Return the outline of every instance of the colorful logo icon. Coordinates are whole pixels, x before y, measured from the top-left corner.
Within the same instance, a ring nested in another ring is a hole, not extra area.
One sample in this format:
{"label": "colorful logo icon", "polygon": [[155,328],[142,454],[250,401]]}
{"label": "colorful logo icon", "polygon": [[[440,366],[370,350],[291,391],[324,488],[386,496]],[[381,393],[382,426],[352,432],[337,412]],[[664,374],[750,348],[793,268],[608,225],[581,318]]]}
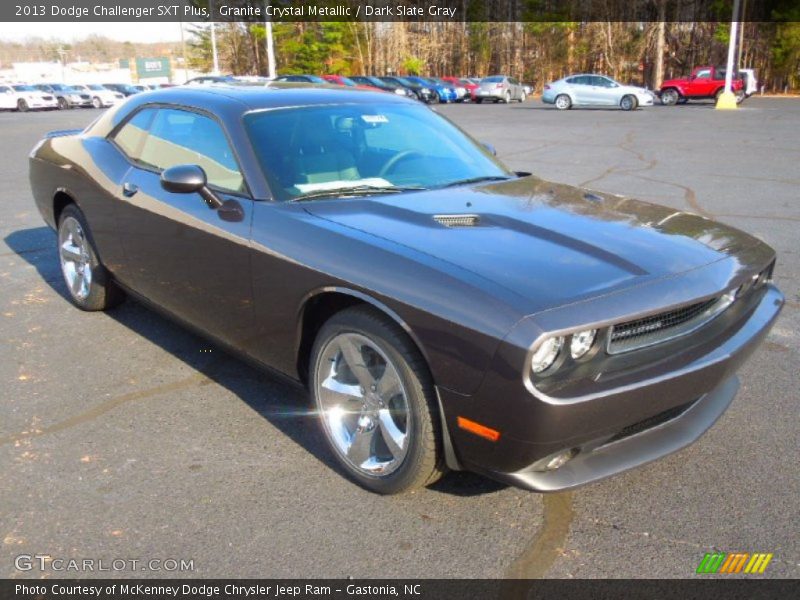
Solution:
{"label": "colorful logo icon", "polygon": [[717,552],[713,553],[706,553],[697,568],[696,573],[701,574],[735,574],[739,573],[752,574],[760,574],[764,573],[769,563],[773,557],[773,553],[734,553]]}

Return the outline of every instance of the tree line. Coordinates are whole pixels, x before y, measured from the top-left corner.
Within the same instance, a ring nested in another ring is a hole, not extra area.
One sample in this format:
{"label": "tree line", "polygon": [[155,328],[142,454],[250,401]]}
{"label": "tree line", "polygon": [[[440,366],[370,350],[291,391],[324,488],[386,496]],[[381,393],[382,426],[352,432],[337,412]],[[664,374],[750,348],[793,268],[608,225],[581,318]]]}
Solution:
{"label": "tree line", "polygon": [[[725,64],[731,24],[716,22],[660,22],[376,22],[318,22],[274,23],[273,28],[278,72],[282,74],[300,73],[367,74],[411,74],[471,76],[480,77],[496,73],[509,74],[530,83],[540,90],[545,83],[574,72],[601,72],[624,81],[657,87],[663,79],[684,75],[696,64]],[[767,91],[791,91],[800,89],[800,22],[768,23],[744,22],[741,28],[739,67],[755,68]],[[235,75],[266,75],[265,25],[257,23],[227,23],[215,25],[221,69]],[[189,44],[189,64],[200,70],[211,71],[212,63],[209,26],[195,26]]]}

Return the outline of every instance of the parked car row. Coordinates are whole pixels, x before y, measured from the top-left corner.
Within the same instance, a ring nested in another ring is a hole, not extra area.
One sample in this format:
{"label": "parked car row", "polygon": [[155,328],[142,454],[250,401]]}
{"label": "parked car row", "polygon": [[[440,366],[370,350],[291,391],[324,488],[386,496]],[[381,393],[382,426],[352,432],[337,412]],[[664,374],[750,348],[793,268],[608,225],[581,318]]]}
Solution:
{"label": "parked car row", "polygon": [[207,75],[194,78],[185,83],[188,85],[231,84],[259,85],[257,84],[287,83],[331,84],[346,87],[377,90],[417,99],[425,103],[447,103],[471,101],[479,103],[486,101],[499,102],[524,101],[533,89],[510,76],[498,75],[484,78],[446,77],[425,77],[414,75],[401,76],[397,75],[382,76],[362,75],[345,76],[341,75],[287,74],[272,79],[260,78],[242,78],[229,75]]}
{"label": "parked car row", "polygon": [[169,84],[154,85],[114,83],[99,84],[95,83],[87,84],[40,83],[33,84],[18,83],[14,84],[0,84],[0,109],[24,112],[31,110],[44,110],[82,108],[104,108],[112,106],[128,97],[141,92],[153,90],[163,87],[169,87]]}

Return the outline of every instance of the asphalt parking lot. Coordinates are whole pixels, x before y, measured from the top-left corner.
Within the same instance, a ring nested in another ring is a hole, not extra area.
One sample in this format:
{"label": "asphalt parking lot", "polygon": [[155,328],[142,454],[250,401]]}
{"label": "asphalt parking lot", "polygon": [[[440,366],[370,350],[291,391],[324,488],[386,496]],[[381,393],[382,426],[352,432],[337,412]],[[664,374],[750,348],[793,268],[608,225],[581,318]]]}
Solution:
{"label": "asphalt parking lot", "polygon": [[84,126],[98,115],[94,110],[0,115],[2,216],[0,231],[0,577],[78,576],[74,573],[15,571],[14,556],[43,553],[58,558],[193,560],[193,572],[122,571],[115,575],[221,577],[691,577],[706,551],[770,552],[775,554],[765,577],[800,577],[799,501],[800,393],[800,197],[800,99],[750,99],[736,112],[713,111],[710,104],[650,108],[630,113],[609,110],[557,111],[533,99],[523,104],[443,106],[439,109],[478,139],[493,143],[507,164],[551,180],[638,197],[718,219],[759,236],[778,250],[776,280],[788,299],[784,312],[767,340],[741,372],[743,387],[729,411],[697,444],[654,464],[570,493],[542,496],[502,486],[470,474],[453,474],[429,490],[395,497],[379,497],[363,491],[339,475],[305,410],[308,405],[304,391],[243,364],[133,301],[107,314],[81,312],[69,305],[58,267],[54,234],[45,228],[32,202],[27,179],[27,153],[45,131]]}

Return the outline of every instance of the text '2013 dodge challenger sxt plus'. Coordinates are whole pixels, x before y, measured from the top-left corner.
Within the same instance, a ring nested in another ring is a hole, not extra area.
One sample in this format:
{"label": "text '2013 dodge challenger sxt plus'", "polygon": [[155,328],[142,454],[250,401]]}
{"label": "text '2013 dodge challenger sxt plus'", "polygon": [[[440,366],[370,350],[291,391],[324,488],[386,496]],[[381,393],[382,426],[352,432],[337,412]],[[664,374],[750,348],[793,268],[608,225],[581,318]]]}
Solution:
{"label": "text '2013 dodge challenger sxt plus'", "polygon": [[739,386],[735,372],[765,336],[784,303],[772,280],[774,250],[750,235],[702,217],[627,198],[598,195],[508,170],[484,147],[430,108],[394,95],[336,87],[275,85],[267,89],[229,86],[171,89],[135,96],[105,113],[84,131],[52,132],[35,147],[30,158],[30,182],[39,211],[57,234],[57,249],[65,282],[74,303],[84,310],[110,309],[127,294],[140,298],[231,350],[308,385],[322,434],[343,471],[362,486],[378,493],[393,493],[428,484],[450,469],[468,469],[529,490],[556,491],[582,485],[664,456],[698,439],[729,406]]}

